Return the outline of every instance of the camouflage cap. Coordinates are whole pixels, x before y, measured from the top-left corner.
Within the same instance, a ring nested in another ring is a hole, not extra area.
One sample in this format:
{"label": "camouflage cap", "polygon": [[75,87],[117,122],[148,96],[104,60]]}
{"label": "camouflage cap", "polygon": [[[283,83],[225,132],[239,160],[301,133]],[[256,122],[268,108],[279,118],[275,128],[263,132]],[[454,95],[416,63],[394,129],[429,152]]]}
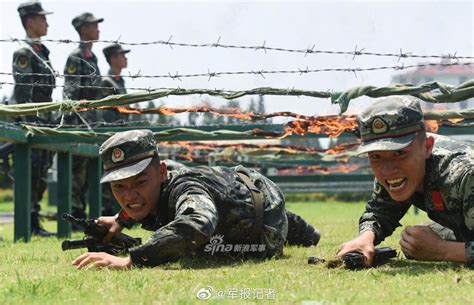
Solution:
{"label": "camouflage cap", "polygon": [[104,172],[101,179],[101,183],[109,182],[128,178],[136,175],[145,170],[154,156],[158,156],[158,151],[155,139],[151,130],[129,130],[131,131],[119,132],[115,134],[108,139],[100,146],[99,153],[103,163]]}
{"label": "camouflage cap", "polygon": [[37,1],[29,1],[31,2],[26,2],[21,4],[18,6],[18,10],[20,17],[24,17],[28,15],[43,15],[52,14],[52,12],[50,12],[43,10],[41,3]]}
{"label": "camouflage cap", "polygon": [[96,18],[92,13],[86,12],[77,16],[72,20],[72,24],[77,31],[80,27],[81,26],[86,23],[92,23],[96,22],[99,23],[104,21],[104,19],[102,18]]}
{"label": "camouflage cap", "polygon": [[371,105],[359,115],[358,120],[360,136],[362,142],[358,149],[358,155],[372,151],[377,151],[398,150],[407,147],[415,138],[418,132],[425,129],[423,113],[418,99],[410,96],[394,96],[386,98],[380,99]]}
{"label": "camouflage cap", "polygon": [[111,44],[103,49],[103,53],[106,58],[108,58],[113,54],[127,53],[131,51],[130,50],[122,49],[121,45],[119,44]]}

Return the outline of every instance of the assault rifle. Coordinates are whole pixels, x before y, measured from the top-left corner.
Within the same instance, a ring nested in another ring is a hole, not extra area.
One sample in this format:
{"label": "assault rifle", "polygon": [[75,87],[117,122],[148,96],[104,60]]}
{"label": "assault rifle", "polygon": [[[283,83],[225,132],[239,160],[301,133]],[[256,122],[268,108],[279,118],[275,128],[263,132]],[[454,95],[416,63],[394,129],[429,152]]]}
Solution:
{"label": "assault rifle", "polygon": [[[351,270],[355,270],[364,268],[364,264],[366,257],[362,254],[358,252],[350,252],[343,255],[340,259],[332,260],[327,263],[327,268],[333,268],[338,267],[342,265],[346,268]],[[374,255],[371,267],[376,267],[388,263],[389,260],[397,256],[397,251],[389,247],[383,247],[375,249],[375,255]],[[325,260],[317,257],[308,257],[308,264],[316,264],[325,262]]]}
{"label": "assault rifle", "polygon": [[82,227],[85,235],[83,239],[77,240],[67,240],[63,241],[61,246],[63,251],[74,249],[87,248],[89,252],[105,252],[114,255],[126,254],[130,248],[141,245],[141,239],[132,237],[126,234],[120,233],[112,237],[110,243],[104,243],[103,239],[108,233],[108,228],[99,224],[93,219],[78,219],[67,213],[62,214],[63,219],[74,225]]}

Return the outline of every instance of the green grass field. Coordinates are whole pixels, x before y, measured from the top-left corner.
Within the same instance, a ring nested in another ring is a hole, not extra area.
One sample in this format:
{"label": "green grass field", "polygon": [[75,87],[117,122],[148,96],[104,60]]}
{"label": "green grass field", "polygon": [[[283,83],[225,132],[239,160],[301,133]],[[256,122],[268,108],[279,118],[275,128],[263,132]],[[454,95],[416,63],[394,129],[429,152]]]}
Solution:
{"label": "green grass field", "polygon": [[[284,258],[261,261],[230,261],[213,257],[207,258],[183,259],[176,263],[150,269],[136,269],[129,271],[97,270],[77,270],[71,266],[71,260],[85,251],[77,250],[61,252],[60,241],[54,238],[42,239],[34,237],[29,244],[12,242],[13,225],[0,225],[0,275],[0,304],[233,304],[237,303],[298,304],[474,304],[474,271],[458,264],[407,261],[402,255],[389,264],[378,268],[355,271],[340,269],[328,269],[323,265],[307,265],[307,257],[314,255],[331,259],[341,243],[356,236],[358,218],[364,207],[363,203],[326,202],[322,203],[288,203],[289,209],[303,216],[321,230],[322,238],[318,246],[310,248],[286,247]],[[427,220],[423,214],[416,215],[411,211],[403,220],[403,225],[416,224]],[[212,297],[208,300],[199,300],[196,295],[200,288],[212,287]],[[398,243],[399,229],[395,234],[382,244],[399,249]],[[149,233],[135,228],[129,235],[147,237]],[[55,222],[48,222],[45,227],[55,231]],[[79,238],[81,234],[75,234],[74,238]]]}

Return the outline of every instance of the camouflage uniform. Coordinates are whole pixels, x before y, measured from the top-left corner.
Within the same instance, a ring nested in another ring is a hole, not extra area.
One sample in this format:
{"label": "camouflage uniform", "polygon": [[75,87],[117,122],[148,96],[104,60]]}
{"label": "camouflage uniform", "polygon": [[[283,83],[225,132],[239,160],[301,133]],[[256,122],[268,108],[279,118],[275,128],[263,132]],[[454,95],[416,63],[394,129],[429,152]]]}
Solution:
{"label": "camouflage uniform", "polygon": [[[465,242],[466,254],[472,264],[474,259],[474,146],[470,144],[453,140],[443,136],[432,135],[435,139],[432,155],[426,160],[426,169],[424,179],[424,193],[414,193],[412,197],[402,202],[395,202],[381,184],[375,179],[372,199],[368,201],[366,208],[359,221],[359,233],[369,230],[375,232],[375,243],[379,244],[401,224],[399,222],[412,204],[427,213],[428,217],[437,223],[430,226],[444,239],[451,239],[448,233],[453,233],[457,241]],[[409,122],[422,121],[422,113],[420,108],[418,114],[416,109],[411,113],[400,113],[400,109],[396,109],[390,116],[374,116],[375,110],[366,117],[362,114],[359,121],[363,144],[360,151],[381,150],[395,150],[384,146],[395,145],[401,145],[404,136],[400,130],[414,130],[417,123],[410,126]],[[373,137],[379,136],[392,131],[400,136],[396,138],[390,138],[384,143],[373,141],[364,142],[364,136]],[[383,107],[383,103],[379,103],[373,107]],[[421,118],[413,119],[416,115],[420,114]],[[380,146],[376,149],[374,145]]]}
{"label": "camouflage uniform", "polygon": [[[101,81],[100,76],[100,71],[97,62],[97,58],[91,50],[87,49],[85,44],[81,42],[78,47],[71,52],[67,60],[64,71],[65,77],[63,96],[66,99],[78,101],[83,99],[88,100],[96,100],[102,98],[100,88],[92,88],[100,86]],[[86,203],[85,194],[88,188],[87,179],[87,173],[88,159],[80,156],[73,156],[73,171],[75,174],[72,187],[72,197],[73,215],[79,218],[85,218],[85,213]],[[73,19],[73,26],[77,29],[83,24],[87,22],[102,22],[104,19],[95,19],[91,13],[85,13],[78,16]],[[102,121],[97,111],[81,112],[81,116],[87,121],[92,123]],[[82,123],[77,114],[74,113],[65,117],[66,124],[73,124],[77,125]],[[77,77],[75,76],[88,75],[88,77]],[[85,86],[89,88],[82,88],[78,86]]]}
{"label": "camouflage uniform", "polygon": [[[65,77],[63,96],[67,99],[78,101],[83,99],[88,100],[96,100],[102,98],[101,92],[100,88],[92,88],[95,87],[100,87],[101,81],[97,58],[93,52],[85,47],[85,44],[81,42],[78,47],[71,52],[67,60],[64,72],[65,75],[72,75]],[[89,111],[81,113],[81,114],[87,121],[94,122],[100,121],[96,111]],[[71,117],[67,118],[67,122],[73,124],[80,124],[81,122],[74,113]],[[89,77],[76,77],[81,76],[90,75]],[[82,88],[77,86],[85,86],[89,88]]]}
{"label": "camouflage uniform", "polygon": [[[27,41],[23,42],[21,47],[14,52],[12,69],[13,73],[20,73],[14,75],[15,84],[13,94],[13,103],[19,104],[48,102],[52,102],[52,94],[55,84],[54,70],[49,59],[50,50],[37,39],[27,38]],[[38,213],[41,209],[40,202],[47,187],[47,173],[52,163],[53,153],[46,150],[33,149],[31,152],[32,162],[32,182],[31,186],[32,204],[32,219],[31,221],[33,233],[38,233],[41,229],[40,235],[49,235],[39,226]],[[28,15],[41,14],[45,15],[50,13],[43,10],[40,3],[34,3],[30,2],[19,5],[18,10],[22,18]],[[34,116],[24,116],[25,121],[31,123],[52,123],[51,113]],[[47,86],[32,86],[27,84],[41,84]],[[30,73],[42,74],[44,75],[26,75]]]}
{"label": "camouflage uniform", "polygon": [[[121,95],[127,93],[124,79],[120,76],[113,76],[116,74],[110,69],[107,76],[103,77],[101,83],[101,94],[102,98],[111,95]],[[113,215],[113,204],[115,201],[109,185],[105,184],[102,184],[102,191],[103,215]],[[101,115],[104,122],[111,123],[123,122],[127,121],[128,115],[119,113],[114,110],[102,110]],[[110,58],[113,54],[120,53],[127,53],[131,50],[123,50],[119,44],[112,44],[103,49],[104,55],[109,63],[110,65]]]}
{"label": "camouflage uniform", "polygon": [[[133,264],[139,266],[153,266],[174,260],[195,251],[201,252],[215,235],[227,244],[236,245],[236,244],[259,245],[259,251],[250,252],[250,254],[261,258],[281,255],[288,231],[288,222],[284,198],[280,189],[271,181],[256,171],[239,166],[230,168],[226,167],[210,167],[202,166],[190,168],[170,160],[165,160],[168,171],[167,180],[161,184],[161,192],[159,202],[157,202],[158,216],[151,215],[140,221],[143,229],[154,231],[152,236],[144,245],[130,249],[130,254]],[[137,141],[133,137],[147,138],[146,143],[151,143],[156,147],[151,131],[140,130],[118,133],[103,144],[100,149],[105,170],[102,182],[113,181],[136,175],[138,170],[131,174],[129,168],[124,172],[128,176],[120,176],[120,172],[125,166],[119,163],[117,172],[107,169],[113,166],[110,156],[114,154],[117,148],[123,149],[116,156],[126,156],[119,159],[126,163],[127,157],[136,160],[131,154],[136,154]],[[319,241],[319,232],[292,213],[292,219],[296,221],[298,226],[312,229],[311,233],[317,233],[317,240],[311,235],[313,246]],[[129,218],[123,210],[117,220],[121,225],[129,227],[138,222]],[[253,192],[262,194],[263,219],[257,218],[258,208]],[[249,178],[254,186],[252,187],[242,178],[242,174]],[[130,150],[125,141],[135,142]],[[147,164],[140,165],[143,171]],[[138,152],[143,157],[143,151]],[[256,231],[254,226],[259,226]],[[112,173],[116,176],[111,178]]]}
{"label": "camouflage uniform", "polygon": [[[112,76],[116,74],[112,70],[108,70],[108,75],[102,78],[101,87],[102,87],[101,92],[102,98],[111,95],[117,95],[126,94],[127,92],[125,87],[125,83],[123,78],[119,76]],[[119,113],[113,110],[103,110],[102,113],[103,121],[111,123],[116,122],[121,120],[124,121],[129,117],[125,114]]]}

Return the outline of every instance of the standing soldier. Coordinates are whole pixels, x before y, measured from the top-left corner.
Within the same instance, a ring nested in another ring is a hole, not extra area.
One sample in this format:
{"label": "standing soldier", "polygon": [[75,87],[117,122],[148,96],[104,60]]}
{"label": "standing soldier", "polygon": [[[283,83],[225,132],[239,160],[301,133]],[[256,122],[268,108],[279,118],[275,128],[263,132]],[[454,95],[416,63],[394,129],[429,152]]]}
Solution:
{"label": "standing soldier", "polygon": [[[102,93],[101,96],[104,97],[111,95],[126,94],[126,91],[124,79],[120,76],[123,69],[127,67],[127,57],[124,55],[131,50],[125,50],[118,44],[111,44],[103,49],[103,52],[106,59],[110,66],[108,76],[103,77],[101,83],[101,89]],[[115,201],[111,191],[110,186],[106,184],[102,184],[102,202],[103,204],[102,215],[109,216],[114,214],[113,202]],[[103,121],[109,123],[124,123],[127,119],[127,114],[121,114],[113,110],[103,110],[102,115]]]}
{"label": "standing soldier", "polygon": [[[97,62],[97,58],[92,51],[93,41],[99,40],[99,34],[98,23],[103,22],[104,18],[96,18],[92,13],[84,13],[72,19],[72,24],[78,33],[81,41],[78,48],[74,49],[68,57],[64,72],[65,76],[64,98],[72,100],[94,100],[102,98],[100,88],[93,88],[94,86],[100,87],[100,71]],[[87,174],[87,159],[83,157],[74,156],[73,161],[73,170],[75,174],[75,178],[73,181],[73,196],[72,200],[73,208],[72,214],[79,218],[85,218],[85,194],[88,187],[86,178]],[[97,112],[89,111],[83,115],[83,118],[90,122],[97,122],[99,119]],[[73,114],[66,119],[67,123],[76,125],[81,123],[81,120],[77,114]]]}
{"label": "standing soldier", "polygon": [[[18,10],[22,24],[26,32],[26,39],[22,44],[21,48],[16,51],[13,56],[13,69],[15,84],[13,94],[13,102],[19,104],[27,103],[52,102],[52,92],[55,85],[55,81],[54,72],[49,59],[49,50],[41,42],[41,37],[47,35],[48,24],[46,20],[46,15],[51,13],[44,10],[39,2],[28,2],[19,5]],[[51,166],[52,154],[48,151],[34,149],[31,154],[32,156],[32,188],[31,192],[32,198],[32,203],[31,226],[32,233],[41,236],[51,236],[53,234],[43,229],[39,222],[38,214],[41,208],[39,203],[47,186],[46,180],[48,168]],[[31,123],[50,123],[50,116],[44,115],[39,116],[27,116],[23,119]]]}

